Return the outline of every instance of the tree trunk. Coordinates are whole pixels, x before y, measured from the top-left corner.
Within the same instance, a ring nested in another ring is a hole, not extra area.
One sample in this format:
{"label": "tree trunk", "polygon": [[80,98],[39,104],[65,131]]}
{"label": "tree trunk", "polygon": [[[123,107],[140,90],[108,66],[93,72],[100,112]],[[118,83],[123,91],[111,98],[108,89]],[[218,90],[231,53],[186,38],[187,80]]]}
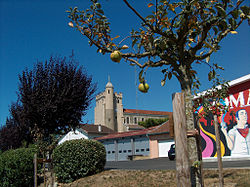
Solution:
{"label": "tree trunk", "polygon": [[174,125],[175,141],[176,149],[175,147],[176,159],[176,171],[177,183],[177,187],[190,186],[191,186],[190,177],[190,165],[188,156],[187,141],[186,122],[185,109],[184,98],[184,94],[182,93],[176,93],[172,95],[173,109],[173,115]]}
{"label": "tree trunk", "polygon": [[223,171],[222,160],[221,156],[221,152],[220,137],[218,124],[217,115],[214,115],[214,123],[215,131],[216,139],[217,155],[218,166],[219,174],[219,186],[222,187],[224,186]]}
{"label": "tree trunk", "polygon": [[[183,75],[180,81],[180,78],[179,80],[181,84],[182,92],[184,93],[185,99],[185,105],[186,123],[187,131],[195,131],[193,130],[198,129],[200,128],[196,128],[196,124],[194,123],[193,102],[193,97],[191,89],[192,85],[192,79],[191,77],[187,75],[187,71],[184,67],[182,71]],[[196,137],[189,137],[187,141],[189,159],[190,161],[190,168],[191,182],[191,186],[196,186],[201,187],[199,186],[204,186],[203,183],[201,165],[203,164],[198,165],[198,169],[194,167],[194,162],[197,161],[202,162],[202,158],[201,153],[198,152],[199,149],[198,149],[197,145],[199,145],[198,138]]]}

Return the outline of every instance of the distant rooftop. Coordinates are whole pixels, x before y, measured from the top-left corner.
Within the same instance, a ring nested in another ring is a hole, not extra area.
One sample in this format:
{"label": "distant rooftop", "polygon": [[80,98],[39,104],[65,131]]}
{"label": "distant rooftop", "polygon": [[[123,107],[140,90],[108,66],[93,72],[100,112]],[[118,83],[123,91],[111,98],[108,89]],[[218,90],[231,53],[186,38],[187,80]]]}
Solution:
{"label": "distant rooftop", "polygon": [[169,121],[167,121],[160,125],[152,127],[146,129],[131,131],[125,132],[115,133],[100,137],[94,139],[98,140],[102,140],[113,139],[126,137],[135,136],[143,135],[147,134],[151,135],[156,134],[169,133]]}
{"label": "distant rooftop", "polygon": [[102,125],[86,124],[80,124],[80,128],[84,130],[85,132],[89,134],[90,133],[104,134],[108,134],[116,132],[115,131],[107,127]]}
{"label": "distant rooftop", "polygon": [[131,109],[124,109],[124,113],[131,114],[139,114],[154,115],[160,115],[164,116],[164,115],[168,116],[172,115],[172,112],[160,111],[143,110]]}

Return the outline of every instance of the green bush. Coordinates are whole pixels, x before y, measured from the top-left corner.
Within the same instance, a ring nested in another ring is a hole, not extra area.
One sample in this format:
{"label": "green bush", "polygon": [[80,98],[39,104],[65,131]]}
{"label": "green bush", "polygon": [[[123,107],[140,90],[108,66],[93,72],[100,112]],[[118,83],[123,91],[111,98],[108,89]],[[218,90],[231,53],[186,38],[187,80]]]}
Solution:
{"label": "green bush", "polygon": [[33,162],[34,154],[36,151],[35,149],[25,148],[18,148],[20,149],[10,150],[3,152],[0,156],[0,186],[3,187],[18,187],[22,186],[23,187],[33,186],[34,172]]}
{"label": "green bush", "polygon": [[67,183],[89,175],[95,174],[104,170],[104,168],[106,161],[106,153],[105,148],[100,142],[93,140],[78,139],[80,140],[75,140],[67,141],[60,145],[55,148],[52,155],[54,166],[54,170],[56,174],[58,182],[62,182]]}
{"label": "green bush", "polygon": [[144,121],[139,122],[138,124],[146,128],[151,128],[149,127],[157,126],[162,124],[168,120],[168,118],[158,118],[160,119],[154,118],[149,118]]}

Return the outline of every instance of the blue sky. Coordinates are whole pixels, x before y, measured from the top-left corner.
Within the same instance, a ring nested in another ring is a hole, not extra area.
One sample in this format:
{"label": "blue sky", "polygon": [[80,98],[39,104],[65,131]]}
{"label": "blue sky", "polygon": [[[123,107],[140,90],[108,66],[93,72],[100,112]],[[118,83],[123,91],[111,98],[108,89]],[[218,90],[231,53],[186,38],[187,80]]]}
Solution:
{"label": "blue sky", "polygon": [[[65,11],[70,7],[87,8],[89,3],[87,0],[0,0],[0,125],[5,124],[6,117],[9,116],[9,105],[17,100],[18,80],[18,76],[26,67],[32,69],[34,63],[38,61],[43,61],[53,55],[69,56],[74,49],[76,59],[84,66],[88,73],[98,85],[98,89],[97,93],[103,91],[108,80],[109,75],[116,92],[123,92],[123,104],[124,108],[166,111],[172,111],[172,93],[181,91],[178,81],[174,78],[166,83],[163,88],[160,84],[162,75],[159,69],[149,69],[146,75],[146,79],[150,86],[149,92],[144,94],[137,91],[138,77],[139,69],[128,65],[123,60],[119,65],[110,60],[109,55],[104,56],[96,52],[96,48],[89,46],[87,40],[78,32],[68,26],[69,20]],[[238,34],[229,36],[223,40],[221,50],[211,56],[211,62],[216,62],[226,69],[220,72],[223,78],[227,80],[232,80],[241,77],[250,73],[249,58],[250,30],[246,22],[237,30]],[[110,20],[113,36],[119,35],[124,36],[132,30],[130,29],[139,27],[140,20],[124,5],[122,1],[112,0],[103,0],[105,13]],[[206,66],[197,66],[197,70],[202,84],[201,91],[210,87],[207,81],[207,75],[208,71]],[[83,118],[83,122],[94,123],[94,110],[95,102],[93,101],[89,109],[87,115]],[[144,1],[133,2],[143,16],[148,9],[141,5]]]}

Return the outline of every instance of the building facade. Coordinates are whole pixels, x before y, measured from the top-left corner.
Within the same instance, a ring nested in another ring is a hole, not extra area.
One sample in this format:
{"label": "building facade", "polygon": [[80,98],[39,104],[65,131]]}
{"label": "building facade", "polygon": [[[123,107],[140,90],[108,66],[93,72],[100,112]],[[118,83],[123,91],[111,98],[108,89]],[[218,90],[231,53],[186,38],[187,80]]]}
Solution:
{"label": "building facade", "polygon": [[78,139],[92,139],[103,136],[114,133],[116,133],[111,129],[101,125],[85,124],[80,124],[79,127],[74,130],[69,131],[68,133],[61,137],[58,141],[58,146],[66,141]]}
{"label": "building facade", "polygon": [[106,152],[106,157],[107,161],[122,161],[129,160],[138,156],[141,156],[145,158],[149,158],[168,157],[168,151],[170,147],[174,142],[173,137],[170,136],[169,129],[169,120],[160,125],[156,126],[146,129],[131,131],[116,133],[96,138],[95,139],[101,142],[105,146]]}
{"label": "building facade", "polygon": [[[229,85],[228,96],[220,103],[229,106],[229,111],[219,116],[218,121],[220,125],[220,132],[221,154],[224,157],[239,157],[250,158],[250,117],[249,119],[250,111],[250,74],[230,82]],[[107,161],[117,161],[128,160],[130,155],[140,155],[151,158],[168,157],[167,153],[171,145],[174,144],[174,140],[170,133],[172,132],[170,122],[168,121],[161,125],[147,129],[124,132],[120,132],[97,138],[96,139],[104,144],[107,152]],[[217,157],[215,130],[213,120],[213,116],[208,117],[203,117],[199,119],[197,126],[199,126],[200,132],[202,155],[203,158],[212,157]],[[156,117],[160,118],[168,114],[163,112],[128,109],[124,109],[122,107],[121,118],[121,122],[122,126],[126,131],[126,127],[135,125],[139,122],[151,117],[151,118]],[[203,108],[201,105],[197,112],[202,112]]]}
{"label": "building facade", "polygon": [[114,92],[114,88],[111,82],[110,81],[106,84],[105,91],[101,93],[96,96],[95,117],[95,123],[96,125],[100,124],[112,129],[117,132],[124,132],[132,130],[137,130],[142,129],[144,128],[138,125],[139,121],[144,121],[149,118],[168,118],[171,114],[172,116],[172,112],[156,111],[144,110],[128,109],[124,109],[123,106],[123,97],[122,93],[120,93]]}
{"label": "building facade", "polygon": [[[218,116],[219,129],[221,142],[221,155],[225,157],[246,157],[250,158],[250,120],[249,116],[250,114],[250,74],[237,79],[230,82],[229,83],[228,95],[225,99],[220,101],[220,104],[228,106],[228,111]],[[213,120],[213,116],[211,115],[208,117],[204,117],[199,119],[198,123],[200,130],[201,140],[202,154],[203,158],[210,157],[217,157],[215,130]],[[202,113],[203,109],[203,105],[198,108],[198,113]]]}

